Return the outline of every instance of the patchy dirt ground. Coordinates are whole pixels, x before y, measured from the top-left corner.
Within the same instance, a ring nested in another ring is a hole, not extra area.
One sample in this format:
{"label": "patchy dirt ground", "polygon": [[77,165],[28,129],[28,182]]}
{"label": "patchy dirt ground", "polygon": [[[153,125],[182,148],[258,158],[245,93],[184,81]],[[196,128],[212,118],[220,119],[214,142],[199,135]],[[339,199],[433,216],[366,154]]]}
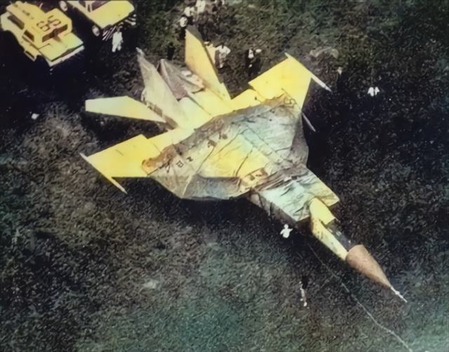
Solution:
{"label": "patchy dirt ground", "polygon": [[[280,60],[285,50],[297,57],[333,88],[333,95],[319,90],[312,95],[306,111],[319,133],[306,132],[311,145],[310,168],[334,189],[343,202],[336,210],[349,236],[364,243],[382,264],[393,283],[410,301],[407,305],[354,273],[320,246],[304,231],[285,241],[278,235],[280,224],[267,218],[264,213],[244,201],[205,204],[178,200],[153,183],[143,180],[126,182],[129,195],[122,194],[93,171],[79,156],[80,152],[89,154],[139,133],[155,134],[158,130],[145,124],[111,119],[103,130],[82,116],[82,105],[85,97],[123,95],[139,96],[141,88],[132,45],[115,57],[106,46],[87,57],[87,70],[53,87],[30,81],[14,65],[0,66],[0,133],[0,351],[361,351],[408,351],[397,339],[374,323],[353,299],[357,298],[381,324],[403,337],[413,351],[449,352],[449,298],[448,173],[449,169],[448,148],[448,9],[443,3],[360,1],[256,1],[236,5],[223,12],[220,25],[210,29],[211,41],[224,40],[233,51],[224,77],[233,92],[245,87],[242,53],[250,44],[263,48],[264,70]],[[182,44],[174,40],[172,24],[180,14],[175,2],[142,1],[137,1],[140,26],[136,43],[154,60],[164,56],[167,42],[173,39],[178,49],[176,60],[182,61]],[[299,301],[299,280],[302,274],[311,275],[309,309],[303,309]],[[339,56],[310,57],[310,50],[328,46],[338,50]],[[365,93],[372,83],[381,89],[380,98],[368,99]],[[310,246],[340,279],[333,277],[311,251]],[[33,110],[42,114],[35,122],[29,118]],[[340,65],[345,73],[338,80],[336,70]],[[352,291],[351,297],[342,286],[342,282]]]}

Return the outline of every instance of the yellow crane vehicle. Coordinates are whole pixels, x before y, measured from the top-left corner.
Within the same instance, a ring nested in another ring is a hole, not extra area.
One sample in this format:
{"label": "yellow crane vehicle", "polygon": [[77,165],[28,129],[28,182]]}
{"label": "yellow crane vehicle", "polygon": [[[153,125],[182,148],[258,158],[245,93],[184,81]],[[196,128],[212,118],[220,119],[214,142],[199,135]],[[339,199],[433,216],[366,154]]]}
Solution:
{"label": "yellow crane vehicle", "polygon": [[58,3],[60,9],[70,15],[78,15],[83,20],[89,22],[92,34],[96,37],[101,37],[101,39],[105,41],[111,39],[115,31],[122,29],[136,28],[136,15],[134,6],[130,1],[124,0],[61,0]]}
{"label": "yellow crane vehicle", "polygon": [[[43,60],[50,69],[80,54],[84,49],[83,42],[73,33],[72,22],[64,13],[57,9],[46,12],[39,7],[33,4],[21,1],[16,1],[6,7],[5,12],[0,15],[0,30],[14,37],[14,41],[18,43],[27,57],[34,62]],[[10,48],[2,48],[5,53]]]}
{"label": "yellow crane vehicle", "polygon": [[393,287],[380,266],[363,245],[349,239],[339,228],[339,223],[329,208],[339,202],[338,196],[307,167],[308,147],[302,128],[302,110],[310,88],[315,84],[327,88],[325,84],[297,60],[287,54],[283,61],[249,82],[249,89],[232,98],[213,64],[213,58],[196,30],[190,27],[186,32],[185,59],[187,70],[164,60],[160,61],[157,67],[145,59],[143,52],[138,50],[138,59],[144,84],[144,90],[141,97],[143,103],[126,96],[86,100],[86,112],[111,115],[152,121],[166,131],[150,138],[141,134],[89,156],[82,155],[91,165],[120,190],[126,191],[117,179],[130,178],[143,178],[152,179],[180,198],[202,201],[245,198],[288,226],[297,227],[307,219],[314,237],[342,260],[367,277],[403,298]]}

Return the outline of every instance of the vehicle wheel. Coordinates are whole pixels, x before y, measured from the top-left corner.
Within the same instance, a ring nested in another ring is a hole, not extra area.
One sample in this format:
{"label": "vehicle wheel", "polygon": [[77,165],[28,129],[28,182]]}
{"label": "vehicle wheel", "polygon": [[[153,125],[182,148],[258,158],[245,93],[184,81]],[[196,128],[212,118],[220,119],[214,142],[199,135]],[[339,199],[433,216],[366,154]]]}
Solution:
{"label": "vehicle wheel", "polygon": [[39,72],[49,72],[50,68],[50,67],[46,60],[41,56],[40,56],[35,59],[34,67],[35,67],[41,71]]}
{"label": "vehicle wheel", "polygon": [[11,51],[17,51],[18,45],[17,41],[13,34],[8,31],[4,32],[0,31],[1,41],[2,47],[3,45],[3,50],[1,50],[5,53],[9,53]]}
{"label": "vehicle wheel", "polygon": [[0,32],[0,46],[3,50],[1,64],[10,65],[16,63],[18,59],[22,59],[23,54],[21,52],[21,48],[13,34],[9,32]]}
{"label": "vehicle wheel", "polygon": [[47,82],[50,76],[50,67],[47,62],[43,57],[38,57],[34,63],[30,61],[30,68],[36,81],[40,84],[48,83]]}
{"label": "vehicle wheel", "polygon": [[96,37],[100,36],[101,32],[99,28],[95,25],[93,26],[92,27],[92,32]]}
{"label": "vehicle wheel", "polygon": [[63,12],[67,12],[68,10],[68,5],[66,1],[61,1],[63,0],[59,1],[59,7]]}

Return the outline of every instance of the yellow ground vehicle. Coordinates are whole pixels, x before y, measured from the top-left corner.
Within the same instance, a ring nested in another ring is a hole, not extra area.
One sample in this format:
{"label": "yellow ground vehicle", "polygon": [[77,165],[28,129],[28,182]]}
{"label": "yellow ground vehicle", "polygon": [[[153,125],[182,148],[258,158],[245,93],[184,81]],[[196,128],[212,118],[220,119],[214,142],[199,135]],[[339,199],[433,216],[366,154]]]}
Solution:
{"label": "yellow ground vehicle", "polygon": [[114,32],[119,28],[134,28],[136,25],[136,15],[134,6],[130,1],[124,0],[62,0],[58,3],[60,9],[65,12],[71,12],[79,15],[90,23],[91,27],[91,31],[96,37],[100,37],[104,40],[111,39]]}
{"label": "yellow ground vehicle", "polygon": [[50,69],[71,58],[82,52],[84,48],[83,42],[72,32],[72,21],[63,13],[59,9],[54,9],[48,12],[43,11],[40,7],[23,1],[16,1],[6,7],[6,12],[0,15],[0,29],[5,32],[12,35],[20,46],[22,47],[26,56],[34,62],[44,60]]}

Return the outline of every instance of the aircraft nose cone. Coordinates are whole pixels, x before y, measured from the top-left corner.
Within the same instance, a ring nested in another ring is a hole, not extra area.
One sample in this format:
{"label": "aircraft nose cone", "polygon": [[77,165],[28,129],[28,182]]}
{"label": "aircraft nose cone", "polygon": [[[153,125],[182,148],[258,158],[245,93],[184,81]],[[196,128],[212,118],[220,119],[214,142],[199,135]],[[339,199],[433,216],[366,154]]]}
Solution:
{"label": "aircraft nose cone", "polygon": [[356,245],[349,250],[346,258],[346,262],[352,267],[373,281],[385,287],[392,289],[392,286],[381,267],[368,251],[363,245]]}

